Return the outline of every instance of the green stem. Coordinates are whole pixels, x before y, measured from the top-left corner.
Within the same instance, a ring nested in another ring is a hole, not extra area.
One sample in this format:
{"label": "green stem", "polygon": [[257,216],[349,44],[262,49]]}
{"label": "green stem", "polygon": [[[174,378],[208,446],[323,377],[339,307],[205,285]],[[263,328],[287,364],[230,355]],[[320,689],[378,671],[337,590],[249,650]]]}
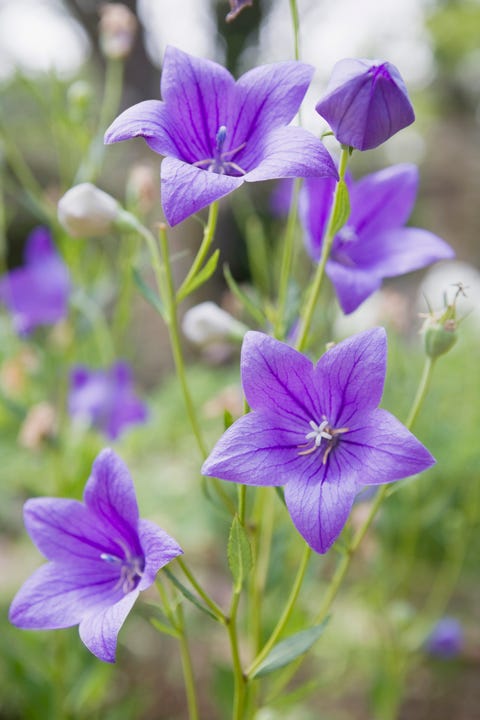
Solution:
{"label": "green stem", "polygon": [[316,307],[324,277],[326,265],[329,258],[335,235],[339,228],[335,228],[334,223],[337,213],[337,206],[340,201],[340,185],[344,178],[349,156],[349,147],[342,147],[342,151],[339,166],[339,180],[336,186],[331,210],[322,248],[321,258],[317,267],[306,305],[301,317],[301,327],[296,347],[300,351],[304,350],[306,346],[314,312]]}
{"label": "green stem", "polygon": [[297,178],[294,183],[292,198],[285,234],[279,284],[278,297],[278,305],[274,330],[275,337],[283,339],[285,335],[285,313],[287,302],[289,281],[291,272],[294,253],[295,237],[295,230],[297,221],[298,207],[298,199],[301,181]]}
{"label": "green stem", "polygon": [[234,686],[234,696],[232,720],[242,720],[244,716],[244,712],[246,695],[246,678],[243,672],[239,653],[237,627],[237,616],[240,593],[234,592],[232,598],[229,617],[227,626],[230,643],[233,664]]}
{"label": "green stem", "polygon": [[177,608],[178,623],[177,628],[179,632],[179,640],[184,681],[189,713],[189,720],[199,720],[199,714],[195,683],[191,658],[187,639],[185,631],[184,617],[182,604],[180,602]]}
{"label": "green stem", "polygon": [[271,651],[288,622],[290,618],[300,591],[304,579],[311,553],[311,549],[306,543],[305,545],[303,557],[289,597],[283,612],[277,624],[263,648],[249,667],[246,673],[247,677],[251,676]]}
{"label": "green stem", "polygon": [[434,366],[435,359],[427,356],[415,399],[405,424],[408,429],[411,429],[415,422],[420,409],[429,388]]}
{"label": "green stem", "polygon": [[177,562],[192,586],[222,624],[226,624],[227,620],[223,611],[209,596],[196,579],[182,558],[178,557]]}
{"label": "green stem", "polygon": [[209,213],[201,244],[193,263],[186,277],[178,290],[176,297],[178,304],[189,295],[189,286],[192,281],[200,270],[205,260],[214,238],[218,216],[218,212],[219,206],[218,202],[213,202],[209,208]]}
{"label": "green stem", "polygon": [[296,0],[289,0],[291,16],[293,28],[294,36],[294,50],[295,60],[299,61],[300,57],[300,50],[299,43],[300,31],[299,16],[297,4]]}

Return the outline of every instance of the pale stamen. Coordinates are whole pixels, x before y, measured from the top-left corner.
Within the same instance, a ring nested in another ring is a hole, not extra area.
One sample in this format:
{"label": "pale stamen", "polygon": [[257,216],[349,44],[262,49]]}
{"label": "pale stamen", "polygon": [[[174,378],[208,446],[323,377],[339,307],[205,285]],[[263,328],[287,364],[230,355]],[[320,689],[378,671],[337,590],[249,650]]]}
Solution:
{"label": "pale stamen", "polygon": [[323,416],[322,422],[318,424],[314,421],[310,421],[311,432],[307,433],[306,436],[307,443],[297,446],[299,447],[303,447],[313,440],[313,444],[309,449],[299,452],[299,455],[308,455],[320,448],[323,440],[327,440],[327,447],[323,455],[322,463],[325,464],[331,451],[336,444],[338,440],[337,436],[346,432],[348,432],[349,428],[339,428],[337,429],[330,427],[328,420]]}
{"label": "pale stamen", "polygon": [[202,159],[193,163],[193,166],[200,168],[206,166],[207,171],[219,174],[228,174],[229,170],[244,176],[247,172],[236,163],[230,160],[225,159],[234,155],[246,146],[245,142],[233,149],[224,152],[223,149],[227,135],[227,127],[223,125],[218,128],[215,140],[216,141],[214,157]]}

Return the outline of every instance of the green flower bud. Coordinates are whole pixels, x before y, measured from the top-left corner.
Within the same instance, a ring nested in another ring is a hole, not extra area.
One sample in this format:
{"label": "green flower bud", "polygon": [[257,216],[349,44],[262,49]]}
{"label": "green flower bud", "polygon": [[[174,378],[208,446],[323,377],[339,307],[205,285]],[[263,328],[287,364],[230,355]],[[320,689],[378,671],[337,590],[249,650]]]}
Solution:
{"label": "green flower bud", "polygon": [[458,338],[456,333],[457,325],[455,320],[449,320],[444,323],[438,322],[433,323],[428,326],[425,331],[425,347],[427,355],[432,358],[436,358],[448,352],[453,346]]}

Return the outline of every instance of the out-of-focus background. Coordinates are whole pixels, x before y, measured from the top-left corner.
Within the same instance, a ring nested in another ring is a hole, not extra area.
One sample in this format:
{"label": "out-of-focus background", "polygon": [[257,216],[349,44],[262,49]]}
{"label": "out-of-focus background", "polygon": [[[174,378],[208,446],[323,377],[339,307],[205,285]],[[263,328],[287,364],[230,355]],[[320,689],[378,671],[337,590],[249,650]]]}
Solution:
{"label": "out-of-focus background", "polygon": [[[31,495],[68,494],[79,498],[93,458],[104,442],[98,433],[71,431],[64,407],[69,362],[103,363],[101,343],[95,339],[102,318],[113,319],[115,349],[134,365],[137,384],[149,404],[150,422],[125,434],[115,447],[134,470],[140,505],[183,545],[219,603],[228,599],[228,572],[222,550],[211,542],[211,528],[227,537],[228,524],[200,495],[196,457],[175,383],[170,382],[172,363],[164,325],[132,284],[128,252],[120,251],[118,238],[71,240],[55,223],[56,200],[76,181],[89,179],[138,211],[151,226],[162,219],[159,197],[159,160],[140,139],[102,149],[101,135],[118,111],[144,99],[159,98],[162,56],[168,43],[225,64],[236,76],[260,63],[292,59],[294,51],[288,0],[256,0],[227,25],[227,0],[142,0],[125,2],[139,20],[134,43],[119,74],[119,65],[108,61],[100,41],[99,22],[103,4],[94,0],[0,0],[0,272],[21,265],[26,236],[37,224],[50,224],[76,284],[75,319],[26,339],[16,337],[3,310],[0,326],[0,720],[115,719],[176,720],[187,716],[173,640],[155,634],[149,624],[149,605],[139,606],[122,632],[120,659],[114,669],[92,658],[80,643],[76,629],[48,634],[23,632],[9,626],[6,617],[11,597],[39,560],[24,533],[21,518],[22,501]],[[423,294],[438,309],[446,286],[463,281],[468,297],[459,299],[459,315],[466,315],[454,350],[438,363],[434,385],[415,432],[439,459],[437,468],[388,503],[353,569],[349,589],[339,598],[329,630],[285,702],[272,701],[259,719],[404,720],[474,720],[480,717],[480,585],[479,580],[480,428],[480,1],[474,0],[299,0],[301,57],[317,69],[302,109],[302,123],[317,135],[327,129],[313,109],[338,58],[353,57],[385,58],[400,68],[416,110],[417,121],[374,152],[353,154],[352,171],[356,176],[398,162],[418,163],[421,176],[419,198],[410,222],[433,231],[454,247],[458,261],[393,281],[347,321],[330,317],[329,328],[336,338],[377,323],[386,324],[390,334],[389,373],[384,405],[404,419],[422,366],[418,313],[427,310]],[[223,408],[240,413],[236,352],[222,347],[205,355],[186,342],[195,396],[212,443],[221,432]],[[269,210],[272,184],[245,188],[222,203],[217,239],[238,283],[250,282],[244,229],[255,209],[273,252],[282,224]],[[228,717],[227,647],[192,611],[193,656],[202,692],[202,717],[212,720]],[[439,616],[454,615],[464,629],[460,650],[449,660],[427,652],[424,642]],[[179,278],[202,233],[199,224],[191,218],[170,233]],[[31,408],[43,402],[54,404],[57,420],[26,439],[24,426]],[[309,608],[330,576],[336,555],[329,555],[311,570]],[[220,272],[197,300],[213,297],[235,313]],[[286,591],[273,569],[268,582],[273,623]],[[119,280],[128,286],[127,307],[115,312]],[[277,563],[295,568],[298,546],[292,538],[291,548]],[[364,511],[359,503],[353,518],[354,524]],[[283,529],[275,540],[284,548]]]}

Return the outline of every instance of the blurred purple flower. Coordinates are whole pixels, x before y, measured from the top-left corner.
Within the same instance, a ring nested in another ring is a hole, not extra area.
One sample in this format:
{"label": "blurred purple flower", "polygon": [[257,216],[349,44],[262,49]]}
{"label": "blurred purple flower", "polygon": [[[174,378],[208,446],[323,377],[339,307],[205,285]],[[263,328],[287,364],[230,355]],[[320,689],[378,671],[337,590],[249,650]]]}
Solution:
{"label": "blurred purple flower", "polygon": [[36,326],[53,324],[65,317],[68,312],[68,300],[71,289],[70,276],[67,267],[57,252],[48,229],[40,226],[34,229],[28,237],[24,251],[25,265],[10,271],[0,278],[0,299],[9,309],[16,332],[22,335],[30,334]]}
{"label": "blurred purple flower", "polygon": [[335,64],[325,95],[316,106],[316,110],[329,124],[335,136],[340,143],[362,150],[375,148],[403,128],[413,123],[415,116],[404,82],[397,68],[390,63],[378,60],[354,59],[344,59]]}
{"label": "blurred purple flower", "polygon": [[140,592],[152,584],[159,569],[183,552],[167,533],[149,521],[140,519],[133,483],[127,467],[112,450],[104,449],[97,458],[84,491],[84,503],[72,499],[42,498],[28,500],[23,509],[26,529],[35,545],[50,562],[40,567],[24,584],[12,602],[9,617],[12,623],[20,628],[42,630],[66,628],[79,624],[80,637],[89,650],[103,661],[114,663],[118,633]]}
{"label": "blurred purple flower", "polygon": [[105,434],[108,439],[115,440],[128,426],[147,421],[147,410],[145,405],[135,394],[134,383],[131,368],[124,362],[116,362],[111,368],[104,370],[92,370],[83,366],[77,366],[72,369],[70,379],[70,389],[68,402],[69,412],[72,418],[92,425]]}
{"label": "blurred purple flower", "polygon": [[424,446],[391,414],[377,406],[381,399],[386,369],[386,334],[382,327],[349,338],[326,352],[314,366],[307,357],[277,340],[258,332],[247,332],[242,349],[241,368],[243,388],[251,412],[235,422],[220,439],[202,467],[203,474],[250,485],[285,485],[285,502],[296,528],[315,552],[325,553],[339,535],[346,521],[357,493],[365,486],[387,483],[422,471],[436,462]]}
{"label": "blurred purple flower", "polygon": [[455,657],[461,652],[464,641],[464,636],[463,629],[460,622],[456,618],[450,617],[444,617],[436,624],[426,642],[426,649],[432,655],[444,659],[450,659]]}
{"label": "blurred purple flower", "polygon": [[111,143],[141,136],[155,152],[166,156],[161,165],[161,185],[162,205],[167,220],[172,226],[236,189],[244,183],[286,177],[326,176],[337,177],[337,171],[331,158],[321,141],[302,128],[287,126],[295,117],[313,74],[312,66],[297,62],[284,62],[258,67],[245,74],[236,82],[227,70],[214,62],[193,57],[173,47],[168,47],[165,53],[161,83],[162,101],[151,100],[142,102],[126,110],[114,121],[105,134],[105,143]]}
{"label": "blurred purple flower", "polygon": [[226,19],[227,22],[231,22],[237,17],[241,10],[248,6],[252,6],[252,0],[229,0],[231,11],[227,14]]}
{"label": "blurred purple flower", "polygon": [[[418,168],[410,164],[399,164],[368,175],[356,182],[348,181],[350,197],[351,212],[348,221],[335,237],[327,268],[327,272],[334,286],[342,309],[347,314],[353,312],[367,297],[380,288],[383,278],[394,277],[425,267],[436,261],[455,257],[452,248],[437,236],[426,230],[404,226],[414,206],[418,187]],[[332,204],[335,182],[329,179],[318,179],[308,178],[302,186],[300,199],[300,214],[305,233],[305,244],[310,255],[316,262],[320,258],[323,240]]]}

